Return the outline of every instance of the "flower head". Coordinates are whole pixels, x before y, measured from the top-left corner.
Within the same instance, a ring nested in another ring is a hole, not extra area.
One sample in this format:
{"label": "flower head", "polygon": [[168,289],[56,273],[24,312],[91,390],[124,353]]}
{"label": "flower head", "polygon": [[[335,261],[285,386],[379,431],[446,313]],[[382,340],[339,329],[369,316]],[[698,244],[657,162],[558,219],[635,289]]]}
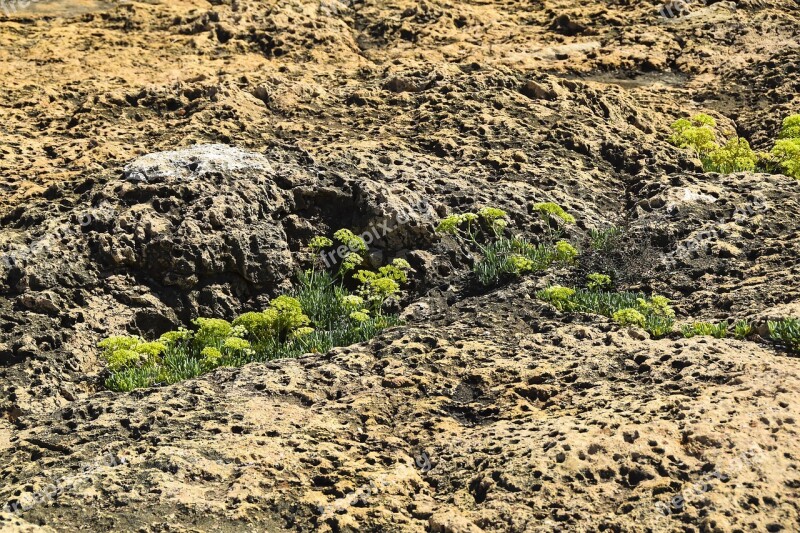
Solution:
{"label": "flower head", "polygon": [[625,326],[633,325],[635,326],[644,327],[645,323],[645,316],[637,310],[632,308],[625,308],[616,312],[612,315],[612,319],[620,325]]}
{"label": "flower head", "polygon": [[352,270],[363,263],[363,257],[357,253],[353,252],[347,253],[347,255],[341,265],[341,272],[348,272]]}
{"label": "flower head", "polygon": [[142,360],[142,356],[134,350],[122,348],[113,351],[105,356],[108,368],[112,372],[116,372],[134,366]]}
{"label": "flower head", "polygon": [[331,247],[333,245],[333,241],[327,237],[321,236],[314,236],[309,243],[309,248],[314,251],[319,251],[325,248]]}
{"label": "flower head", "polygon": [[568,263],[572,263],[576,259],[578,255],[578,251],[569,243],[563,240],[557,242],[555,246],[556,259],[563,262]]}
{"label": "flower head", "polygon": [[355,309],[356,308],[360,308],[363,304],[364,300],[360,296],[354,295],[347,295],[342,298],[342,303],[347,307]]}
{"label": "flower head", "polygon": [[610,287],[612,283],[611,278],[607,275],[599,273],[592,273],[587,276],[588,281],[587,288],[592,291],[596,291],[604,289]]}
{"label": "flower head", "polygon": [[301,327],[297,329],[292,332],[292,337],[297,338],[307,336],[313,333],[314,333],[315,329],[310,327],[305,326],[307,327]]}
{"label": "flower head", "polygon": [[248,341],[238,337],[227,337],[224,341],[222,346],[224,350],[235,351],[244,351],[250,349],[251,345]]}
{"label": "flower head", "polygon": [[359,311],[354,311],[350,313],[349,318],[357,322],[362,323],[368,321],[370,317],[369,316],[368,312],[364,312],[367,310],[363,310]]}
{"label": "flower head", "polygon": [[507,213],[503,210],[498,208],[490,207],[484,207],[478,211],[478,215],[485,220],[490,223],[495,220],[503,218],[507,216]]}
{"label": "flower head", "polygon": [[575,218],[564,210],[562,207],[555,203],[552,202],[536,203],[532,206],[534,210],[539,212],[544,219],[549,220],[554,217],[559,219],[566,224],[575,224]]}
{"label": "flower head", "polygon": [[367,245],[363,238],[356,235],[349,229],[340,229],[333,234],[335,238],[346,246],[353,252],[360,254],[366,253],[368,249]]}

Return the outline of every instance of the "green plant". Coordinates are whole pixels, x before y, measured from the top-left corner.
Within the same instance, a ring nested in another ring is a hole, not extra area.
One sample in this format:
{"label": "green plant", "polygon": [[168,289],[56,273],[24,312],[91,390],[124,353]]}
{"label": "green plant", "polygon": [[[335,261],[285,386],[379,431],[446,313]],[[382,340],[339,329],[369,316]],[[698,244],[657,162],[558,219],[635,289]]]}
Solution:
{"label": "green plant", "polygon": [[548,287],[538,292],[537,297],[542,300],[550,303],[560,310],[572,310],[575,305],[573,299],[575,295],[576,291],[571,288],[556,285],[554,286]]}
{"label": "green plant", "polygon": [[785,138],[777,141],[770,153],[772,161],[779,166],[783,173],[790,177],[800,179],[800,138]]}
{"label": "green plant", "polygon": [[538,211],[540,215],[549,225],[553,220],[558,219],[563,223],[568,224],[575,224],[575,218],[564,210],[562,207],[555,203],[551,202],[545,202],[543,203],[539,203],[533,204],[532,208],[536,211]]}
{"label": "green plant", "polygon": [[671,126],[673,133],[668,142],[680,148],[688,148],[695,152],[698,156],[702,156],[718,148],[715,131],[716,123],[714,119],[708,115],[700,113],[689,119],[682,118],[675,121]]}
{"label": "green plant", "polygon": [[623,325],[635,324],[644,328],[654,337],[661,337],[673,331],[675,313],[669,305],[669,300],[662,296],[654,295],[649,299],[643,293],[621,292],[610,292],[598,290],[576,289],[558,286],[551,286],[536,293],[537,298],[549,302],[560,310],[590,313],[602,315],[610,318]]}
{"label": "green plant", "polygon": [[647,315],[645,320],[644,329],[650,333],[655,338],[659,338],[665,336],[673,331],[674,325],[674,318],[657,315]]}
{"label": "green plant", "polygon": [[622,229],[616,226],[611,226],[603,229],[595,229],[593,228],[589,230],[590,244],[591,249],[602,252],[610,252],[618,240],[622,235]]}
{"label": "green plant", "polygon": [[577,249],[567,242],[562,240],[555,243],[555,259],[566,264],[574,263],[578,255]]}
{"label": "green plant", "polygon": [[610,288],[611,286],[611,277],[595,272],[589,275],[585,278],[590,281],[586,284],[586,288],[592,291],[597,291]]}
{"label": "green plant", "polygon": [[646,318],[641,312],[633,308],[625,308],[616,312],[612,315],[612,319],[620,325],[623,326],[636,325],[634,326],[644,327]]}
{"label": "green plant", "polygon": [[495,241],[478,245],[481,257],[474,266],[474,270],[481,284],[486,286],[495,284],[505,276],[545,270],[558,259],[556,251],[552,245],[542,244],[533,245],[525,239],[501,237]]}
{"label": "green plant", "polygon": [[[484,207],[476,213],[467,213],[447,216],[438,223],[437,232],[451,235],[463,239],[478,252],[479,257],[472,267],[480,283],[486,286],[495,284],[507,277],[545,269],[555,262],[570,264],[575,261],[578,251],[566,241],[560,241],[554,244],[550,241],[535,245],[520,237],[504,237],[503,233],[507,226],[506,211],[491,207]],[[540,212],[559,217],[561,220],[574,222],[574,219],[555,204],[536,204],[543,206]]]}
{"label": "green plant", "polygon": [[757,155],[751,148],[747,140],[739,137],[735,137],[728,140],[724,147],[718,148],[711,151],[702,159],[704,170],[726,174],[735,172],[754,171],[759,159]]}
{"label": "green plant", "polygon": [[484,207],[476,213],[467,213],[450,215],[441,220],[437,226],[436,231],[442,233],[458,236],[465,238],[471,242],[476,243],[479,237],[487,238],[492,237],[497,237],[507,227],[506,212],[500,209],[491,207]]}
{"label": "green plant", "polygon": [[770,338],[774,341],[784,346],[788,349],[795,352],[800,351],[800,321],[796,319],[783,319],[778,321],[768,321],[767,324]]}
{"label": "green plant", "polygon": [[800,114],[795,114],[787,117],[783,120],[781,130],[779,134],[779,139],[800,139]]}
{"label": "green plant", "polygon": [[685,338],[691,338],[695,336],[712,336],[719,339],[726,338],[728,326],[725,322],[714,324],[707,322],[695,322],[692,324],[683,326],[681,330],[682,333]]}
{"label": "green plant", "polygon": [[[191,378],[222,366],[240,366],[250,362],[297,356],[310,352],[325,352],[333,347],[352,344],[370,339],[383,329],[399,323],[398,316],[383,314],[382,306],[388,297],[396,295],[412,270],[408,262],[400,258],[374,271],[361,270],[349,280],[344,280],[349,270],[340,268],[336,274],[313,268],[300,273],[293,292],[273,298],[265,310],[244,313],[230,322],[222,319],[201,317],[193,321],[195,332],[183,328],[165,333],[155,342],[147,342],[137,337],[113,336],[100,342],[101,353],[110,374],[105,383],[110,390],[129,391],[137,388],[168,384]],[[360,257],[367,250],[363,240],[346,230],[339,230],[335,238],[345,245],[359,250],[351,253]],[[315,237],[309,247],[312,251],[333,245],[330,239]],[[355,295],[344,285],[360,282]]]}
{"label": "green plant", "polygon": [[745,320],[738,320],[734,325],[734,337],[737,339],[742,340],[748,337],[754,333],[754,328],[750,323]]}
{"label": "green plant", "polygon": [[717,143],[716,124],[715,120],[708,115],[700,113],[689,119],[682,118],[674,122],[671,126],[673,133],[667,141],[678,147],[692,150],[701,160],[704,170],[708,172],[728,173],[754,170],[760,158],[751,148],[747,140],[739,137],[732,137],[722,147]]}

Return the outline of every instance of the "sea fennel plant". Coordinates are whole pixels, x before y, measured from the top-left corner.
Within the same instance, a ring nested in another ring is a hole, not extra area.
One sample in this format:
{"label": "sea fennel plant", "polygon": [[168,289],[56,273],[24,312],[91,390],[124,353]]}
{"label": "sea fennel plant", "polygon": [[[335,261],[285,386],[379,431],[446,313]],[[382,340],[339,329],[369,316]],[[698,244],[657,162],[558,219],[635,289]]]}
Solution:
{"label": "sea fennel plant", "polygon": [[564,224],[574,223],[574,218],[559,206],[551,204],[536,204],[542,207],[538,211],[548,223],[548,233],[544,241],[535,244],[521,237],[515,236],[507,236],[508,221],[506,211],[492,207],[484,207],[476,213],[453,214],[442,219],[436,229],[438,233],[451,235],[477,253],[478,257],[474,262],[473,269],[479,282],[485,286],[494,285],[506,278],[520,275],[524,273],[544,270],[554,263],[569,264],[575,261],[578,251],[568,242],[564,240],[553,241],[554,234],[549,230],[551,222],[557,219]]}
{"label": "sea fennel plant", "polygon": [[[367,248],[363,240],[348,230],[338,230],[335,235],[336,241],[344,243],[351,251],[335,271],[329,271],[314,262],[311,267],[298,275],[295,287],[289,294],[280,295],[271,300],[265,310],[244,312],[231,322],[220,318],[200,317],[192,322],[194,329],[181,328],[163,334],[157,341],[149,342],[134,336],[112,336],[99,343],[108,373],[105,383],[108,388],[117,391],[129,391],[137,388],[164,385],[191,378],[222,366],[239,366],[250,362],[297,356],[309,352],[324,352],[335,347],[366,341],[385,328],[400,323],[396,315],[383,313],[387,299],[397,296],[412,270],[407,261],[398,258],[374,271],[363,268],[353,272],[365,264]],[[313,257],[318,257],[318,252],[334,245],[334,240],[319,235],[311,240],[309,247]]]}

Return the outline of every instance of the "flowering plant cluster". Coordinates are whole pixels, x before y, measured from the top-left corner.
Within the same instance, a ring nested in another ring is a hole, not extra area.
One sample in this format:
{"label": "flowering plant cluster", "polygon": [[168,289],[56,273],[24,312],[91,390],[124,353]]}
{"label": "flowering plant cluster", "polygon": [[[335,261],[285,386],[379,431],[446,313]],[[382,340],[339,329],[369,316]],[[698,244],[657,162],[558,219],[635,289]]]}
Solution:
{"label": "flowering plant cluster", "polygon": [[[367,246],[363,239],[345,228],[334,233],[334,239],[352,250],[334,273],[316,266],[299,274],[297,286],[291,293],[277,296],[264,310],[246,312],[230,322],[220,318],[201,317],[194,320],[192,330],[184,328],[164,333],[157,341],[147,341],[135,336],[112,336],[98,343],[108,372],[106,386],[112,390],[129,391],[137,388],[168,384],[190,378],[223,366],[239,366],[249,362],[296,356],[309,352],[324,352],[335,346],[347,345],[367,340],[385,328],[399,323],[398,316],[384,313],[386,301],[397,296],[412,270],[407,260],[398,258],[374,271],[356,268],[366,264]],[[313,253],[333,246],[335,241],[321,235],[310,240],[309,248]]]}
{"label": "flowering plant cluster", "polygon": [[680,118],[671,125],[673,133],[668,140],[673,145],[693,151],[701,160],[705,171],[725,173],[760,170],[768,172],[782,172],[788,176],[800,179],[800,114],[790,115],[784,119],[778,137],[771,151],[767,153],[754,152],[745,138],[733,136],[722,145],[717,142],[716,122],[710,115],[700,113],[690,119]]}
{"label": "flowering plant cluster", "polygon": [[561,207],[554,203],[541,203],[533,206],[541,215],[547,226],[547,233],[541,243],[534,244],[520,237],[506,236],[508,225],[508,214],[501,209],[493,207],[484,207],[476,213],[452,214],[441,220],[437,228],[437,232],[452,236],[465,243],[479,254],[479,258],[474,263],[473,269],[480,283],[486,286],[495,284],[508,277],[520,275],[524,273],[544,270],[554,263],[558,263],[566,265],[574,263],[578,255],[577,249],[565,240],[557,240],[557,234],[552,232],[552,226],[574,224],[575,219]]}

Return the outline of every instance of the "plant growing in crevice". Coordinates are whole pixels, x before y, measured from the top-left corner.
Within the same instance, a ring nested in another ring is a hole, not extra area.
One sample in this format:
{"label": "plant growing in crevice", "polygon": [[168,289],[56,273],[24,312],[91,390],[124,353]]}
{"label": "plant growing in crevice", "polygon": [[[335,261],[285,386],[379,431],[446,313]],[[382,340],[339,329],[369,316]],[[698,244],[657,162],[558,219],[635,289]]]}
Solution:
{"label": "plant growing in crevice", "polygon": [[759,161],[759,157],[752,149],[746,139],[739,137],[731,137],[722,146],[717,142],[716,121],[709,115],[701,113],[688,119],[682,118],[675,121],[671,126],[673,133],[667,141],[680,148],[689,149],[699,157],[705,171],[710,172],[728,173],[748,171],[754,171]]}
{"label": "plant growing in crevice", "polygon": [[684,118],[679,119],[672,123],[671,127],[673,134],[669,137],[668,142],[680,148],[690,149],[697,155],[701,157],[718,148],[715,131],[716,123],[714,118],[706,114],[700,113],[688,119]]}
{"label": "plant growing in crevice", "polygon": [[768,321],[767,326],[771,340],[783,346],[787,349],[794,352],[800,352],[800,320],[791,318],[774,321]]}
{"label": "plant growing in crevice", "polygon": [[602,229],[592,228],[589,230],[590,248],[595,251],[607,253],[611,251],[618,242],[623,233],[622,228],[615,226],[610,226]]}
{"label": "plant growing in crevice", "polygon": [[753,326],[746,320],[738,320],[734,325],[734,336],[736,339],[743,340],[755,333]]}
{"label": "plant growing in crevice", "polygon": [[[222,366],[240,366],[250,362],[297,356],[310,352],[323,352],[335,347],[366,341],[385,328],[400,323],[396,315],[384,313],[384,306],[389,298],[397,296],[412,270],[408,262],[402,259],[396,259],[373,272],[366,269],[354,270],[366,262],[367,247],[363,240],[348,230],[338,230],[333,237],[350,250],[335,272],[330,272],[314,263],[310,269],[301,272],[291,293],[280,295],[272,299],[265,310],[242,313],[231,322],[218,318],[199,317],[193,321],[194,331],[183,328],[165,333],[156,342],[147,342],[134,336],[114,336],[99,342],[109,375],[105,382],[107,388],[118,391],[129,391],[137,388],[168,384],[194,377]],[[314,237],[308,247],[315,254],[334,245],[334,241],[326,237]]]}
{"label": "plant growing in crevice", "polygon": [[707,322],[694,322],[693,324],[685,325],[681,328],[681,332],[685,338],[691,338],[695,336],[711,336],[718,339],[725,338],[727,334],[728,326],[726,322],[721,322],[714,324]]}
{"label": "plant growing in crevice", "polygon": [[775,166],[779,169],[786,175],[800,180],[800,138],[787,138],[776,141],[770,153],[771,160]]}
{"label": "plant growing in crevice", "polygon": [[654,337],[658,338],[666,335],[673,331],[675,312],[669,305],[670,301],[665,297],[657,295],[648,298],[642,293],[604,291],[595,289],[576,289],[555,285],[537,292],[536,297],[551,304],[561,311],[592,313],[608,317],[623,326],[634,325],[644,328]]}
{"label": "plant growing in crevice", "polygon": [[587,276],[587,288],[591,291],[595,291],[604,290],[610,288],[612,284],[611,278],[607,275],[599,273],[592,273]]}
{"label": "plant growing in crevice", "polygon": [[573,223],[575,219],[556,204],[536,204],[545,206],[539,211],[548,222],[548,237],[544,242],[535,244],[523,238],[515,236],[508,237],[504,235],[508,226],[507,213],[499,208],[485,207],[476,212],[450,215],[441,220],[437,228],[437,232],[455,236],[480,255],[473,265],[473,270],[482,286],[494,285],[506,277],[520,275],[524,273],[544,270],[554,263],[567,265],[573,263],[578,255],[577,249],[565,240],[553,241],[554,233],[550,231],[552,220],[548,217],[554,217],[563,222]]}

